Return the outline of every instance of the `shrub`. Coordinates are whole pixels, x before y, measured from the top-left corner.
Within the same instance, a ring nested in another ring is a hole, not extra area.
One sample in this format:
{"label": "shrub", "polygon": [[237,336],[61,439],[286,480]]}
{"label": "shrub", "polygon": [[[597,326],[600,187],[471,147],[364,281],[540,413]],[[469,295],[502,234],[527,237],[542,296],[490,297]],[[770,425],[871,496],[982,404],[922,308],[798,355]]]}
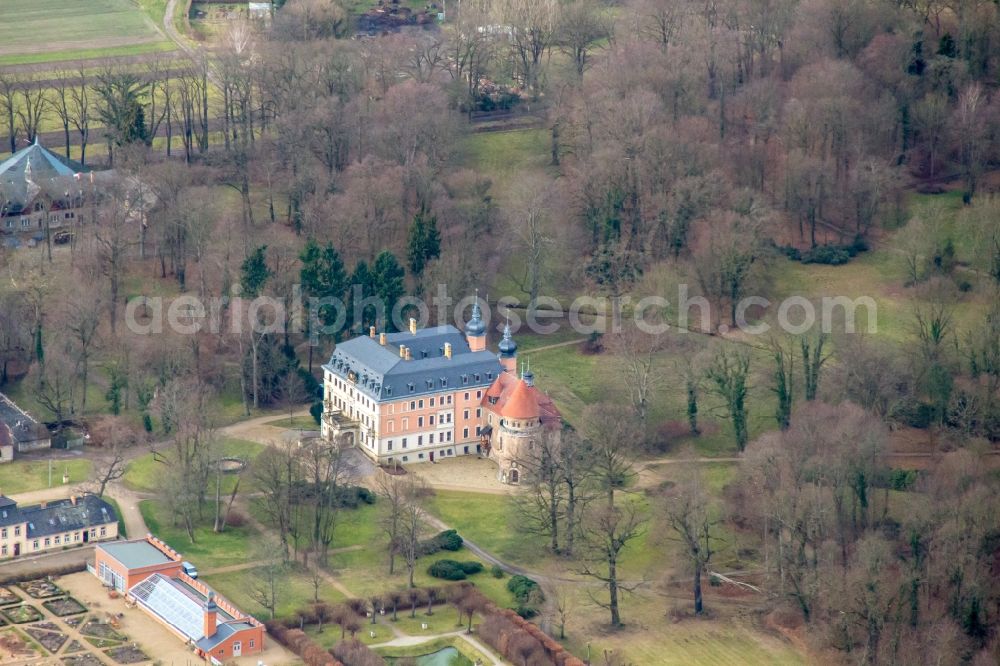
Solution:
{"label": "shrub", "polygon": [[323,411],[323,403],[319,401],[313,403],[310,407],[309,412],[312,417],[318,426],[321,422]]}
{"label": "shrub", "polygon": [[491,568],[491,573],[492,577],[497,579],[501,579],[505,576],[503,569],[498,565],[493,565]]}
{"label": "shrub", "polygon": [[421,557],[434,554],[443,550],[448,551],[457,551],[463,546],[463,540],[456,530],[451,529],[439,533],[432,538],[422,541],[418,546],[418,557]]}
{"label": "shrub", "polygon": [[307,394],[317,399],[321,399],[323,394],[322,386],[312,373],[309,372],[308,369],[299,367],[296,371],[302,383],[304,389]]}
{"label": "shrub", "polygon": [[450,560],[441,560],[431,565],[428,569],[429,575],[441,579],[454,581],[463,580],[467,577],[464,571],[458,563]]}
{"label": "shrub", "polygon": [[374,652],[367,646],[355,639],[341,641],[335,647],[330,650],[330,654],[348,666],[384,666],[386,662],[384,659]]}
{"label": "shrub", "polygon": [[523,618],[529,618],[538,614],[538,606],[544,599],[544,595],[541,589],[535,581],[522,575],[513,575],[507,584],[507,588],[515,598],[516,604],[515,612]]}
{"label": "shrub", "polygon": [[434,541],[437,542],[441,550],[456,551],[462,547],[463,543],[463,539],[453,528],[442,532],[434,537]]}
{"label": "shrub", "polygon": [[889,479],[889,485],[891,489],[899,491],[906,491],[913,487],[917,480],[918,476],[917,470],[894,469],[890,472]]}
{"label": "shrub", "polygon": [[244,527],[247,523],[247,517],[241,512],[234,509],[229,512],[226,519],[226,524],[231,527],[235,528]]}
{"label": "shrub", "polygon": [[914,399],[909,399],[899,404],[893,409],[891,414],[892,418],[908,426],[919,429],[927,429],[933,420],[934,410],[932,406]]}
{"label": "shrub", "polygon": [[538,584],[533,580],[525,576],[519,574],[511,577],[507,584],[507,588],[518,601],[525,601],[533,593],[539,590]]}
{"label": "shrub", "polygon": [[480,562],[476,561],[467,561],[465,562],[461,562],[459,563],[464,572],[468,575],[474,575],[480,573],[484,570],[484,566]]}
{"label": "shrub", "polygon": [[[344,486],[335,489],[335,501],[338,507],[352,509],[356,508],[361,504],[374,504],[376,496],[373,492],[363,486]],[[292,490],[292,502],[297,503],[304,503],[314,501],[318,494],[315,484],[303,481],[296,484]]]}
{"label": "shrub", "polygon": [[809,250],[801,255],[801,262],[805,264],[814,264],[839,265],[846,264],[851,258],[849,251],[840,246],[824,245]]}
{"label": "shrub", "polygon": [[960,292],[965,293],[972,291],[973,285],[967,280],[961,280],[957,285]]}

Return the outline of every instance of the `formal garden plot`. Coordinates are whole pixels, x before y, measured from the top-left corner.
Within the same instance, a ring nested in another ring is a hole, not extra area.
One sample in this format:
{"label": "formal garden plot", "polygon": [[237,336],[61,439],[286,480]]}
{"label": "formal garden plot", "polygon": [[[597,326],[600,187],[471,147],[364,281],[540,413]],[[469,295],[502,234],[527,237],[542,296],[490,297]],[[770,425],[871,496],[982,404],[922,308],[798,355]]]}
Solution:
{"label": "formal garden plot", "polygon": [[14,663],[39,656],[39,651],[22,636],[13,629],[8,629],[0,633],[0,664]]}
{"label": "formal garden plot", "polygon": [[59,617],[74,615],[85,612],[87,608],[77,600],[71,597],[64,597],[43,602],[43,606],[55,615]]}
{"label": "formal garden plot", "polygon": [[90,618],[81,628],[80,630],[91,644],[100,648],[113,647],[117,646],[126,640],[126,636],[117,631],[108,623],[95,618]]}
{"label": "formal garden plot", "polygon": [[66,666],[103,666],[103,664],[99,658],[89,653],[80,655],[63,657],[61,662]]}
{"label": "formal garden plot", "polygon": [[23,604],[18,606],[7,608],[2,611],[5,618],[10,622],[14,624],[21,624],[40,620],[43,616],[37,609],[29,605]]}
{"label": "formal garden plot", "polygon": [[104,651],[106,654],[119,664],[131,664],[146,662],[149,658],[144,652],[134,645],[125,645]]}
{"label": "formal garden plot", "polygon": [[63,590],[50,581],[43,579],[38,579],[21,583],[20,587],[32,597],[38,599],[45,599],[66,594]]}
{"label": "formal garden plot", "polygon": [[74,628],[78,628],[84,621],[85,617],[81,615],[64,619],[64,622],[68,625]]}
{"label": "formal garden plot", "polygon": [[69,638],[64,633],[57,631],[44,630],[39,628],[42,625],[32,625],[25,628],[25,631],[36,641],[49,652],[55,654]]}
{"label": "formal garden plot", "polygon": [[43,621],[45,622],[40,622],[30,625],[31,628],[54,632],[62,632],[61,628],[52,621]]}
{"label": "formal garden plot", "polygon": [[21,601],[21,598],[11,589],[5,586],[0,586],[0,606],[12,605]]}
{"label": "formal garden plot", "polygon": [[82,651],[86,648],[79,641],[73,640],[67,647],[65,651],[67,653],[74,653]]}

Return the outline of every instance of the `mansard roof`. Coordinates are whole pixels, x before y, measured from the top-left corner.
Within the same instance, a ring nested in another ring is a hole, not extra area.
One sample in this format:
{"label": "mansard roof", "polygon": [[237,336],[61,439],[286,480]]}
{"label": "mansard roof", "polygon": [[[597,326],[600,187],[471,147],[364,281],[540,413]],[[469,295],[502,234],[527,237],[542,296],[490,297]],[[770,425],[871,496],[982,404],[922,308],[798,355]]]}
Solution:
{"label": "mansard roof", "polygon": [[[447,325],[418,330],[414,334],[408,331],[386,334],[386,345],[381,345],[378,338],[360,336],[338,344],[325,368],[336,375],[354,383],[358,390],[378,401],[400,399],[448,390],[488,387],[501,372],[497,355],[489,351],[473,352],[462,334],[453,326]],[[402,344],[410,350],[411,360],[400,357],[399,348]],[[445,355],[445,344],[451,345],[451,359]]]}

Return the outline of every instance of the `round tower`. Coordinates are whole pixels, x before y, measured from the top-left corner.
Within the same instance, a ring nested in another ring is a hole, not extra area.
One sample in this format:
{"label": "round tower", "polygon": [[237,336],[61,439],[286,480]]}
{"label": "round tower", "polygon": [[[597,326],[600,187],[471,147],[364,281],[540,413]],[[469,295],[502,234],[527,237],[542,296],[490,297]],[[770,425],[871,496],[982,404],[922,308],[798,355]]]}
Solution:
{"label": "round tower", "polygon": [[496,445],[492,451],[498,464],[498,477],[503,483],[518,484],[526,481],[525,472],[537,455],[535,447],[540,444],[542,433],[541,411],[536,393],[528,378],[521,378],[516,384],[501,410],[499,426],[496,433]]}

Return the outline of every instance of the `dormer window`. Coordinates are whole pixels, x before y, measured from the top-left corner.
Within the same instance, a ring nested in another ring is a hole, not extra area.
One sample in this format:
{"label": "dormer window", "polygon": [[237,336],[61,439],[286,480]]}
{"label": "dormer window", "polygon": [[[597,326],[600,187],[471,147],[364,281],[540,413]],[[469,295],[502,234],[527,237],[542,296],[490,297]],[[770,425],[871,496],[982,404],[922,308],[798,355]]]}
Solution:
{"label": "dormer window", "polygon": [[446,387],[447,385],[447,379],[443,377],[440,378],[441,385],[442,387]]}
{"label": "dormer window", "polygon": [[464,374],[462,376],[462,380],[463,384],[468,384],[468,379],[469,381],[468,375]]}
{"label": "dormer window", "polygon": [[480,381],[481,377],[480,373],[475,373],[475,381],[478,382]]}
{"label": "dormer window", "polygon": [[411,382],[407,384],[408,388],[411,393],[415,390],[415,386],[414,383]]}
{"label": "dormer window", "polygon": [[392,395],[392,388],[391,386],[387,386],[386,385],[385,390],[386,395]]}

